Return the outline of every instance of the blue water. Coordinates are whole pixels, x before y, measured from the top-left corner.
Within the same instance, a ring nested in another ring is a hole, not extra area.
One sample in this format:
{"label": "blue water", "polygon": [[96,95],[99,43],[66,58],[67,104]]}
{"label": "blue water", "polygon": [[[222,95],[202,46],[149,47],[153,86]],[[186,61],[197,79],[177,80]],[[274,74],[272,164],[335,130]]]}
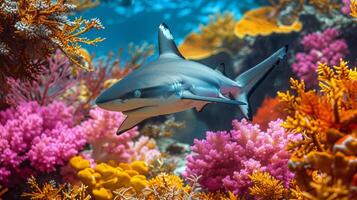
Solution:
{"label": "blue water", "polygon": [[122,6],[121,0],[111,0],[107,3],[103,1],[99,7],[82,12],[76,14],[81,15],[85,18],[99,18],[105,27],[105,30],[97,31],[93,31],[86,35],[90,38],[97,37],[103,37],[107,39],[96,47],[86,46],[85,48],[99,56],[107,55],[108,51],[116,51],[120,48],[126,48],[130,42],[139,45],[145,42],[156,44],[157,34],[157,27],[162,22],[167,23],[171,29],[175,38],[176,42],[180,43],[189,32],[199,30],[199,24],[206,24],[209,20],[209,16],[216,13],[231,12],[238,20],[245,11],[260,6],[253,0],[176,0],[134,0],[131,6]]}

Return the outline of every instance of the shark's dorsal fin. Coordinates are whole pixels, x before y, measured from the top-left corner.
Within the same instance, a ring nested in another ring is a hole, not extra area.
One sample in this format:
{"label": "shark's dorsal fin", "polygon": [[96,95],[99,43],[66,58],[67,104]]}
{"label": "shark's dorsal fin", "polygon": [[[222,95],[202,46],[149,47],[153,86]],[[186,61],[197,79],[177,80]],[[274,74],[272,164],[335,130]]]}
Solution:
{"label": "shark's dorsal fin", "polygon": [[159,25],[159,32],[158,36],[159,46],[159,51],[160,57],[163,56],[175,56],[179,57],[184,58],[179,51],[174,41],[174,39],[168,27],[165,23],[163,23]]}
{"label": "shark's dorsal fin", "polygon": [[216,71],[224,75],[225,76],[227,76],[226,72],[226,68],[224,63],[222,63],[216,67],[215,70]]}

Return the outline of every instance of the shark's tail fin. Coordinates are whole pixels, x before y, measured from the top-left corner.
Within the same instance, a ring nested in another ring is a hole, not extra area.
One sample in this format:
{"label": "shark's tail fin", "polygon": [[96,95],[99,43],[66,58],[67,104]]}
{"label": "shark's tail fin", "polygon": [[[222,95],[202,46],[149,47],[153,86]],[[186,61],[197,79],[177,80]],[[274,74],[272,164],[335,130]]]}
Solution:
{"label": "shark's tail fin", "polygon": [[246,103],[245,105],[239,105],[242,112],[247,119],[252,120],[252,116],[251,109],[249,102],[249,98],[252,93],[256,88],[274,68],[279,65],[280,61],[285,58],[288,50],[288,46],[285,46],[277,51],[272,55],[266,59],[262,62],[245,72],[239,75],[235,80],[241,88],[241,89],[237,96],[236,95],[236,100]]}

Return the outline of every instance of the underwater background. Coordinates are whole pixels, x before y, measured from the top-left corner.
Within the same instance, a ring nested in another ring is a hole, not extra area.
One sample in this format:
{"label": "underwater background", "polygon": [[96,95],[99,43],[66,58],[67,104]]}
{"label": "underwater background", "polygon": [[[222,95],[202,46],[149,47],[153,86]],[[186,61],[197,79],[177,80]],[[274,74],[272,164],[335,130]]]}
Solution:
{"label": "underwater background", "polygon": [[[234,200],[242,199],[277,200],[283,199],[312,200],[353,200],[357,198],[357,0],[349,0],[184,0],[0,0],[0,199],[24,199],[133,200],[137,199],[160,200]],[[158,27],[163,21],[169,26],[179,50],[186,59],[196,61],[213,68],[225,62],[225,75],[232,79],[255,66],[285,45],[289,45],[288,56],[275,67],[249,97],[253,117],[252,121],[245,119],[238,106],[218,103],[209,104],[200,113],[194,109],[174,114],[149,118],[119,136],[115,133],[126,117],[123,113],[104,110],[95,105],[95,99],[105,90],[135,70],[157,59],[158,55]]]}

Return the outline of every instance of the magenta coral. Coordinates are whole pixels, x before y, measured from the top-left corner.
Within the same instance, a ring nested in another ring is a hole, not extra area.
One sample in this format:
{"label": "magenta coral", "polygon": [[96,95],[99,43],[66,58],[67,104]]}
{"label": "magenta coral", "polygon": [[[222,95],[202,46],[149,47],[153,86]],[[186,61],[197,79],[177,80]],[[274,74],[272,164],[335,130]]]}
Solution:
{"label": "magenta coral", "polygon": [[[57,166],[63,165],[69,159],[80,151],[86,142],[83,136],[81,127],[74,124],[73,112],[73,108],[65,105],[61,102],[54,102],[46,106],[42,106],[35,102],[24,102],[19,105],[0,112],[0,183],[7,183],[12,175],[24,174],[30,174],[30,171],[50,172],[55,170]],[[23,163],[27,162],[31,165],[22,169]]]}
{"label": "magenta coral", "polygon": [[269,123],[269,127],[266,132],[260,130],[259,125],[253,125],[244,120],[240,121],[234,120],[232,123],[234,128],[229,132],[224,131],[216,132],[207,132],[206,139],[202,140],[195,139],[194,144],[191,148],[193,153],[187,156],[187,167],[183,175],[187,178],[191,176],[201,176],[200,183],[202,186],[210,191],[225,190],[231,191],[237,194],[243,194],[251,184],[248,175],[257,170],[266,171],[276,178],[283,181],[286,187],[294,176],[288,169],[287,165],[290,155],[285,149],[289,140],[296,140],[301,136],[290,135],[280,126],[281,120],[274,121]]}
{"label": "magenta coral", "polygon": [[89,111],[90,119],[82,123],[82,125],[84,128],[84,133],[92,147],[92,158],[97,162],[101,161],[106,162],[110,160],[114,160],[120,162],[128,162],[135,152],[133,148],[133,139],[137,137],[139,133],[138,132],[136,127],[118,136],[116,132],[121,123],[124,121],[125,117],[122,113],[118,112],[105,111],[99,108],[95,108]]}
{"label": "magenta coral", "polygon": [[318,62],[325,63],[329,65],[338,65],[341,58],[344,58],[347,53],[348,55],[348,47],[346,42],[344,39],[340,39],[340,33],[337,29],[331,28],[322,32],[318,32],[306,35],[302,40],[301,43],[303,45],[304,51],[296,54],[295,63],[291,66],[299,78],[305,81],[308,87],[312,87],[317,85],[317,75],[316,71]]}

